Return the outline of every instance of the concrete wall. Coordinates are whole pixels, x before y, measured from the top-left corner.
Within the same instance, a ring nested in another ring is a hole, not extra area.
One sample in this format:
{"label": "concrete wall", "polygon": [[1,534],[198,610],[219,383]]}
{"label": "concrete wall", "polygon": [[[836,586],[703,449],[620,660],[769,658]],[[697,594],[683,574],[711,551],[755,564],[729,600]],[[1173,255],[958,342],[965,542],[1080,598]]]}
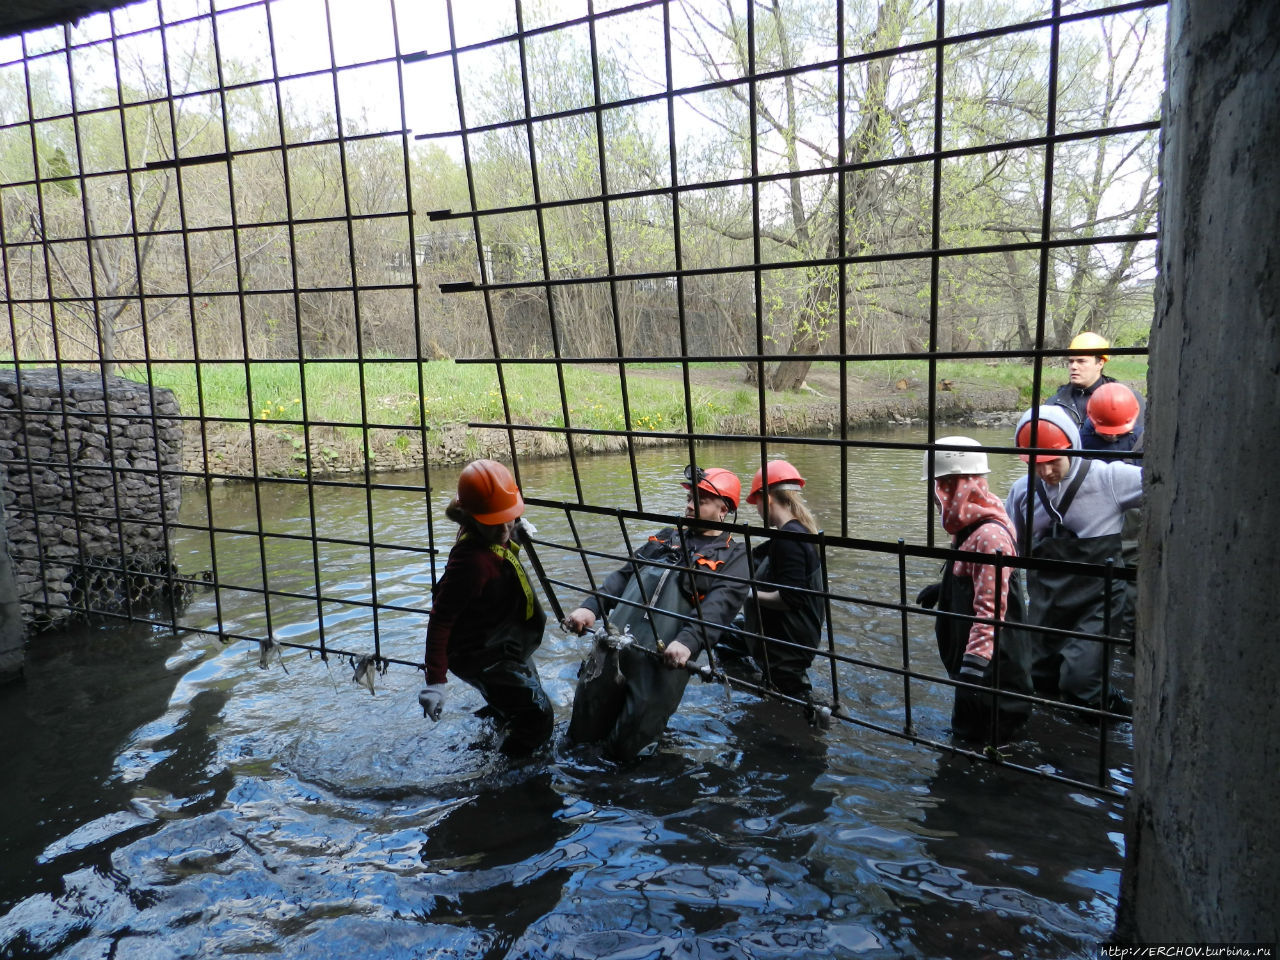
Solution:
{"label": "concrete wall", "polygon": [[46,628],[70,618],[126,609],[133,601],[150,602],[165,585],[161,578],[170,568],[166,523],[176,522],[179,510],[182,433],[176,400],[168,389],[151,391],[142,383],[80,370],[49,368],[23,371],[20,379],[12,369],[0,371],[0,483],[6,491],[4,518],[22,615],[27,624]]}
{"label": "concrete wall", "polygon": [[1142,941],[1276,941],[1280,936],[1280,839],[1275,812],[1280,786],[1280,523],[1279,460],[1280,428],[1280,4],[1270,0],[1172,1],[1169,10],[1168,87],[1164,137],[1159,297],[1152,339],[1146,475],[1148,490],[1141,571],[1135,708],[1136,766],[1118,935]]}
{"label": "concrete wall", "polygon": [[95,12],[121,6],[120,0],[5,0],[0,5],[0,37],[63,22],[71,22]]}

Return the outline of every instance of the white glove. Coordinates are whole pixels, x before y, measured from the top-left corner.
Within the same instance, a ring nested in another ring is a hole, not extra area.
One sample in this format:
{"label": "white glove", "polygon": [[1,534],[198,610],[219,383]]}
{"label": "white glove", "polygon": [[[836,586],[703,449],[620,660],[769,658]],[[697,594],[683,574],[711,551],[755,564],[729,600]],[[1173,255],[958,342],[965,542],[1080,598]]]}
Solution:
{"label": "white glove", "polygon": [[536,527],[524,517],[520,517],[516,522],[517,527],[522,531],[527,538],[531,537],[538,532]]}
{"label": "white glove", "polygon": [[446,697],[446,684],[430,684],[418,694],[419,702],[423,709],[425,717],[429,717],[434,722],[438,721],[442,713]]}

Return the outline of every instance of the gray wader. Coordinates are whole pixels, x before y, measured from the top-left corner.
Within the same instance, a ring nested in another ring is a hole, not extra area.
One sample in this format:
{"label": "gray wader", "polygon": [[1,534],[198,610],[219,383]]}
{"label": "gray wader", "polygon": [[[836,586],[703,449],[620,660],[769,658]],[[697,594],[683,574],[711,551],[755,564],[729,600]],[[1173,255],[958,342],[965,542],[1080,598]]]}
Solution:
{"label": "gray wader", "polygon": [[680,588],[681,570],[674,566],[643,565],[631,576],[608,622],[620,632],[629,627],[635,643],[616,652],[616,669],[607,669],[592,678],[587,671],[588,660],[580,666],[568,734],[569,740],[581,743],[603,743],[606,755],[616,761],[629,761],[657,739],[680,704],[690,674],[684,670],[666,667],[652,651],[660,651],[688,622],[669,615],[668,611],[693,617],[695,610]]}
{"label": "gray wader", "polygon": [[[1034,634],[1032,677],[1036,690],[1046,696],[1092,707],[1101,706],[1103,678],[1111,662],[1109,645],[1097,638],[1106,632],[1108,612],[1103,579],[1096,575],[1081,575],[1068,571],[1027,571],[1032,624],[1085,634],[1065,639]],[[1123,567],[1121,536],[1117,534],[1081,539],[1057,525],[1050,534],[1035,541],[1032,557],[1103,565],[1113,557],[1117,567]],[[1112,589],[1109,626],[1113,633],[1119,630],[1124,607],[1123,583],[1117,581]]]}

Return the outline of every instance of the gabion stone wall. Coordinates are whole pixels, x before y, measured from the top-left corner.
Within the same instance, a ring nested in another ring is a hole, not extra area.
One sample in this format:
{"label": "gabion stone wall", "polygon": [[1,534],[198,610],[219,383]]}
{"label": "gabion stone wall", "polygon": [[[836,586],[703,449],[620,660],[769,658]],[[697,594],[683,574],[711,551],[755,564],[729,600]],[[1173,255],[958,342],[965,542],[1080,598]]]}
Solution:
{"label": "gabion stone wall", "polygon": [[[25,629],[22,621],[12,563],[9,553],[4,525],[0,523],[0,683],[6,683],[20,676],[24,662],[24,645]],[[0,484],[0,509],[3,509],[4,497],[3,484]]]}
{"label": "gabion stone wall", "polygon": [[180,499],[182,436],[178,404],[171,391],[83,370],[43,368],[0,371],[0,480],[5,490],[5,522],[23,617],[28,626],[40,629],[101,614],[128,612],[165,595],[171,568],[168,545],[168,525],[177,521]]}

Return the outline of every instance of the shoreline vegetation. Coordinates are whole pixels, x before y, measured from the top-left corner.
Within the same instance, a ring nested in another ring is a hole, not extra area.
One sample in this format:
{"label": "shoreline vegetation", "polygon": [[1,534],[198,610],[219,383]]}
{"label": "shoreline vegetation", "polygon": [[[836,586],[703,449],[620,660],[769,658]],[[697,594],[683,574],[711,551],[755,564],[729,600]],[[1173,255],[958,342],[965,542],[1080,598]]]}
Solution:
{"label": "shoreline vegetation", "polygon": [[[319,360],[310,362],[161,364],[151,367],[121,364],[119,375],[174,390],[185,418],[183,471],[224,479],[308,476],[319,477],[420,468],[422,463],[453,464],[484,456],[507,460],[510,450],[506,427],[469,427],[468,423],[501,424],[507,419],[494,363]],[[688,402],[686,407],[685,363],[626,362],[626,402],[632,430],[654,435],[637,438],[641,445],[683,442],[687,421],[700,434],[756,436],[762,415],[758,387],[745,381],[743,363],[688,364]],[[563,428],[566,400],[572,428],[588,431],[625,431],[623,380],[615,363],[594,363],[568,367],[514,362],[501,366],[511,422],[535,428],[514,431],[517,454],[528,459],[565,456]],[[938,362],[935,414],[941,422],[997,422],[1030,406],[1034,367],[1024,363]],[[844,386],[845,419],[850,429],[917,422],[929,416],[929,364],[923,360],[850,363]],[[763,416],[767,435],[830,435],[840,431],[842,385],[838,363],[815,362],[802,390],[764,393]],[[1123,357],[1108,363],[1107,373],[1145,392],[1146,359]],[[589,432],[577,435],[574,449],[585,454],[625,450],[625,436]],[[1047,365],[1042,370],[1042,399],[1067,380],[1065,368]]]}

